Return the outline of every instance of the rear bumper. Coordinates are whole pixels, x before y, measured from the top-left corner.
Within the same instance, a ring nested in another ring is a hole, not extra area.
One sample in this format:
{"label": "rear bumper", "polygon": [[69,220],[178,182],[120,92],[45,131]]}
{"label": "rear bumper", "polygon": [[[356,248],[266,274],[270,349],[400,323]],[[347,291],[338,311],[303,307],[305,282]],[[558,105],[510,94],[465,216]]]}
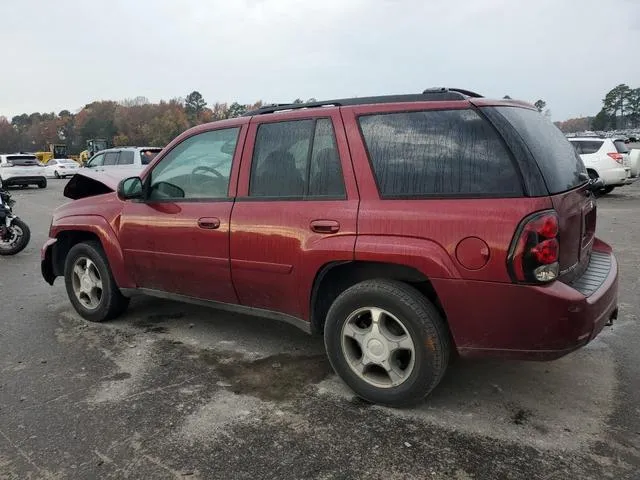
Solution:
{"label": "rear bumper", "polygon": [[2,180],[4,186],[23,185],[31,185],[38,184],[44,181],[46,181],[46,177],[43,175],[39,176],[21,176],[7,177]]}
{"label": "rear bumper", "polygon": [[621,186],[626,184],[630,176],[630,167],[619,167],[600,170],[598,173],[600,177],[604,182],[606,186]]}
{"label": "rear bumper", "polygon": [[[558,281],[546,286],[532,286],[486,282],[447,280],[433,282],[444,308],[459,353],[464,356],[489,357],[505,357],[527,360],[552,360],[563,356],[585,345],[599,334],[606,323],[617,317],[618,286],[618,266],[609,246],[596,239],[594,250],[601,261],[605,256],[608,261],[608,271],[603,271],[600,265],[589,266],[586,273],[570,285]],[[590,280],[585,278],[590,270],[598,270],[603,273],[597,281],[597,286]],[[578,284],[584,279],[590,291],[585,290],[584,285]],[[464,291],[464,300],[459,293]]]}

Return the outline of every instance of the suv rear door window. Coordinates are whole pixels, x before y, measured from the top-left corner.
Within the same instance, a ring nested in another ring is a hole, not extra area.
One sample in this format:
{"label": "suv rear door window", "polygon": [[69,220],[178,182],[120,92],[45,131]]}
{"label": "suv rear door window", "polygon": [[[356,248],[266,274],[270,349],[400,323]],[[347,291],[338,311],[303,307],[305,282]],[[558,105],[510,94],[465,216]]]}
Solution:
{"label": "suv rear door window", "polygon": [[522,184],[512,158],[494,128],[474,110],[461,110],[437,111],[433,110],[360,116],[359,121],[381,196],[385,198],[420,197],[425,196],[510,197],[523,195]]}
{"label": "suv rear door window", "polygon": [[134,158],[135,156],[134,151],[128,150],[124,150],[120,152],[120,155],[118,159],[118,165],[130,165],[134,163]]}
{"label": "suv rear door window", "polygon": [[543,175],[547,188],[551,194],[557,194],[574,188],[584,183],[587,179],[586,170],[582,161],[563,133],[547,119],[537,111],[525,108],[504,106],[495,108],[511,125],[518,133],[528,148]]}
{"label": "suv rear door window", "polygon": [[344,198],[345,192],[339,154],[336,145],[334,132],[331,120],[324,118],[314,120],[298,120],[261,124],[257,131],[252,163],[249,192],[249,196],[291,199],[298,199],[324,197],[335,198]]}

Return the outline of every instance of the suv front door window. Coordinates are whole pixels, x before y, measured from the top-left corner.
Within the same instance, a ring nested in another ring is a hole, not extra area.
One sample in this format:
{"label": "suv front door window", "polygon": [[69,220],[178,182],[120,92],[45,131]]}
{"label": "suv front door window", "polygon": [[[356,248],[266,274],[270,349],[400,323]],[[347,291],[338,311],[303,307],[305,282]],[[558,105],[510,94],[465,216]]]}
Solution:
{"label": "suv front door window", "polygon": [[90,159],[86,166],[89,168],[93,168],[102,166],[104,162],[104,154],[96,154],[95,156]]}
{"label": "suv front door window", "polygon": [[233,154],[235,150],[239,128],[232,128],[202,133],[189,138],[177,146],[162,159],[151,172],[150,179],[149,198],[153,200],[162,200],[183,198],[190,199],[219,199],[227,196]]}

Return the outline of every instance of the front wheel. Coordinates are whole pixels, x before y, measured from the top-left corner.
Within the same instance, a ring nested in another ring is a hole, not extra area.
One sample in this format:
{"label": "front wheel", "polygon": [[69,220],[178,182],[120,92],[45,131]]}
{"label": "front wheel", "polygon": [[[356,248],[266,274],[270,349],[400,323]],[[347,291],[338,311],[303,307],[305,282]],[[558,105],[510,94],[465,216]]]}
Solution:
{"label": "front wheel", "polygon": [[127,309],[130,300],[123,296],[115,282],[105,254],[100,243],[96,241],[90,241],[77,244],[70,249],[66,259],[64,272],[65,284],[68,296],[76,311],[84,318],[90,321],[99,322],[117,317]]}
{"label": "front wheel", "polygon": [[9,255],[14,255],[25,249],[30,240],[30,230],[27,224],[18,218],[14,218],[9,228],[8,226],[8,232],[4,237],[0,237],[0,255],[6,256]]}
{"label": "front wheel", "polygon": [[47,182],[46,178],[44,178],[37,184],[38,188],[43,189],[47,187]]}
{"label": "front wheel", "polygon": [[54,172],[54,176],[56,179],[60,179],[61,178],[60,175],[57,170],[55,171]]}
{"label": "front wheel", "polygon": [[435,388],[442,378],[448,365],[450,350],[449,332],[438,310],[418,290],[402,282],[381,279],[362,282],[344,291],[335,301],[328,312],[325,328],[325,344],[330,362],[337,373],[358,396],[370,402],[397,407],[419,402]]}

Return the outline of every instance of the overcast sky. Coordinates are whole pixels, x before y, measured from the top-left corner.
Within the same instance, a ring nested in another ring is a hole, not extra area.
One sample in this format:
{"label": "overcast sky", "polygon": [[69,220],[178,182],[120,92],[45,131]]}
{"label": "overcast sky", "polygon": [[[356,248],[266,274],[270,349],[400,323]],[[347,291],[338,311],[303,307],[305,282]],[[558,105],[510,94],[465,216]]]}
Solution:
{"label": "overcast sky", "polygon": [[119,100],[143,95],[153,101],[183,96],[198,89],[209,104],[219,101],[251,103],[259,99],[269,102],[293,101],[296,97],[324,99],[340,97],[419,92],[429,86],[463,87],[493,98],[507,95],[532,102],[539,98],[546,100],[555,120],[598,113],[604,93],[621,82],[640,88],[640,0],[208,0],[0,0],[0,67],[0,115],[11,116],[22,112],[76,110],[95,99]]}

